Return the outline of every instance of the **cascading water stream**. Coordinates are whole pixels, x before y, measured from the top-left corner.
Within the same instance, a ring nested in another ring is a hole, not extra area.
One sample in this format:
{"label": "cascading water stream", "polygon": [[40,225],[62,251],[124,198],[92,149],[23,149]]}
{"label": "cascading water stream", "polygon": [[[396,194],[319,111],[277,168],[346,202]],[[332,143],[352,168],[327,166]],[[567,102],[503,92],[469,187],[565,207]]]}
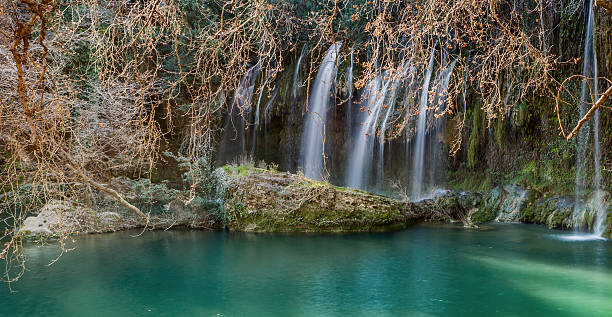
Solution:
{"label": "cascading water stream", "polygon": [[299,76],[299,72],[302,60],[304,56],[305,52],[305,46],[303,46],[301,50],[301,52],[296,64],[296,67],[294,72],[292,88],[292,94],[291,96],[294,102],[297,100],[297,92],[300,85]]}
{"label": "cascading water stream", "polygon": [[331,45],[327,51],[321,65],[314,82],[309,99],[308,110],[304,119],[304,128],[302,138],[302,143],[300,161],[305,176],[314,179],[322,179],[324,171],[324,149],[325,133],[327,112],[331,94],[331,90],[337,70],[338,55],[341,45],[341,41]]}
{"label": "cascading water stream", "polygon": [[419,106],[419,110],[417,122],[416,138],[416,142],[413,159],[411,191],[412,199],[418,199],[422,197],[423,193],[423,176],[424,170],[425,140],[426,132],[427,106],[429,94],[429,86],[433,69],[436,46],[434,44],[430,57],[423,84]]}
{"label": "cascading water stream", "polygon": [[[440,70],[439,82],[436,83],[436,92],[433,105],[434,104],[437,108],[435,112],[442,115],[446,110],[446,101],[448,94],[448,88],[454,68],[458,59],[456,59],[449,64],[447,64],[444,68]],[[441,167],[441,159],[442,155],[440,152],[440,145],[437,137],[442,133],[445,115],[435,119],[435,124],[434,139],[430,141],[432,157],[429,164],[433,164],[433,168],[430,168],[430,185],[436,185],[436,177],[439,175]]]}
{"label": "cascading water stream", "polygon": [[250,153],[253,158],[257,141],[257,137],[260,125],[260,106],[263,95],[265,91],[270,78],[272,78],[276,72],[275,70],[270,70],[267,75],[261,87],[259,95],[254,116],[254,128],[252,132],[251,130],[252,136],[251,149]]}
{"label": "cascading water stream", "polygon": [[389,119],[394,111],[395,105],[395,100],[396,90],[399,86],[399,82],[393,84],[390,92],[390,96],[386,99],[389,101],[382,105],[388,107],[384,118],[380,126],[378,134],[378,156],[377,179],[376,183],[378,187],[378,191],[382,193],[384,182],[384,166],[385,162],[384,158],[385,144],[385,140],[387,125]]}
{"label": "cascading water stream", "polygon": [[235,91],[231,106],[224,127],[224,133],[219,150],[219,158],[222,163],[226,163],[242,155],[246,155],[246,140],[245,132],[246,126],[245,119],[251,111],[251,104],[256,80],[261,68],[260,62],[248,69],[241,79],[239,84]]}
{"label": "cascading water stream", "polygon": [[[369,181],[372,171],[372,162],[374,158],[374,145],[377,140],[379,147],[378,158],[378,174],[377,185],[382,185],[383,170],[384,164],[384,151],[385,133],[388,121],[393,112],[397,89],[405,76],[407,65],[403,65],[393,74],[386,72],[381,76],[376,76],[368,85],[364,94],[367,98],[365,104],[362,104],[360,116],[361,127],[358,134],[355,137],[353,149],[348,159],[348,165],[346,177],[346,184],[351,187],[363,189],[368,189]],[[382,117],[382,121],[379,129],[379,123]],[[378,139],[374,136],[378,133]]]}
{"label": "cascading water stream", "polygon": [[[403,108],[406,109],[412,109],[414,105],[416,93],[417,80],[416,75],[417,74],[415,66],[411,65],[411,71],[412,76],[407,78],[405,85],[406,86],[404,95]],[[411,125],[415,122],[412,116],[410,119],[410,124],[404,129],[405,137],[405,147],[404,158],[407,163],[411,160],[413,151],[413,133]],[[410,164],[406,164],[406,169],[409,170],[408,165]]]}
{"label": "cascading water stream", "polygon": [[[589,1],[587,28],[586,27],[583,69],[583,79],[581,91],[579,118],[583,117],[590,107],[590,104],[598,99],[597,60],[594,39],[594,0]],[[594,153],[594,176],[593,180],[594,194],[594,203],[596,211],[593,224],[593,233],[598,236],[601,236],[605,228],[605,223],[607,212],[602,200],[603,196],[601,189],[601,171],[600,160],[601,156],[599,140],[599,110],[596,111],[592,119],[593,129]],[[584,194],[584,191],[587,185],[586,174],[586,154],[589,138],[589,128],[586,123],[578,133],[577,140],[576,179],[576,202],[574,210],[574,226],[577,230],[584,221],[585,210],[580,203],[579,197]]]}
{"label": "cascading water stream", "polygon": [[371,80],[367,85],[362,95],[361,99],[368,98],[362,102],[358,122],[361,122],[361,127],[355,136],[353,143],[353,149],[348,159],[348,163],[346,175],[346,186],[364,189],[367,185],[371,167],[371,162],[372,152],[367,150],[373,148],[374,137],[370,137],[372,133],[369,133],[372,128],[376,115],[374,112],[378,110],[375,105],[380,97],[381,93],[382,80],[379,74]]}
{"label": "cascading water stream", "polygon": [[353,108],[353,71],[354,61],[353,50],[351,50],[349,58],[350,60],[349,65],[346,71],[346,76],[347,78],[345,88],[345,95],[347,99],[346,102],[345,116],[346,126],[346,131],[347,139],[353,138],[353,120],[352,116]]}
{"label": "cascading water stream", "polygon": [[277,96],[280,85],[279,81],[275,86],[273,92],[264,109],[264,129],[267,130],[267,126],[269,123],[271,118],[270,117],[270,112],[272,111],[274,104],[275,106],[274,102]]}
{"label": "cascading water stream", "polygon": [[398,89],[405,78],[410,78],[413,74],[414,68],[410,66],[409,61],[399,68],[397,73],[394,77],[389,79],[392,81],[391,87],[385,93],[385,100],[382,106],[388,108],[380,126],[378,137],[379,137],[378,144],[378,156],[377,179],[377,184],[379,188],[379,192],[383,192],[384,178],[384,167],[385,161],[384,157],[385,145],[385,139],[388,122],[395,110],[395,105]]}

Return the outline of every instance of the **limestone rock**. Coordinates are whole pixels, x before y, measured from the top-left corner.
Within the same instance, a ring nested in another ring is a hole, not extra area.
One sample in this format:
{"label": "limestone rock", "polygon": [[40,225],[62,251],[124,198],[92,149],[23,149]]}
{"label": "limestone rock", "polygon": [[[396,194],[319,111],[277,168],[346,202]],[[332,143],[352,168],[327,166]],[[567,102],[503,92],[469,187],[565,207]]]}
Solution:
{"label": "limestone rock", "polygon": [[433,198],[416,203],[400,201],[354,189],[339,187],[323,182],[308,179],[300,175],[270,171],[251,167],[239,167],[225,167],[227,174],[226,194],[224,199],[226,226],[231,230],[248,231],[380,231],[402,229],[412,223],[423,221],[448,221],[463,217],[464,209],[459,207],[452,209],[441,208]]}
{"label": "limestone rock", "polygon": [[19,234],[28,237],[69,234],[77,231],[88,232],[94,232],[107,231],[121,223],[121,217],[118,213],[108,212],[97,214],[91,209],[73,204],[72,202],[60,200],[51,200],[44,205],[37,216],[26,218],[22,226],[19,230]]}

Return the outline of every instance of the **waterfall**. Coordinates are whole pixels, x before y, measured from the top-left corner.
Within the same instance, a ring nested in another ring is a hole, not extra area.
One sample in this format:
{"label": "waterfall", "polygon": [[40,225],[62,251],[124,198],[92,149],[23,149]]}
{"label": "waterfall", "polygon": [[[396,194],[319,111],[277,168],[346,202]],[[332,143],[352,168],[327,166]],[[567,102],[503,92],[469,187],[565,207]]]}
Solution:
{"label": "waterfall", "polygon": [[[435,86],[436,90],[433,106],[437,108],[434,112],[440,114],[446,112],[446,101],[448,93],[448,88],[451,76],[458,59],[456,59],[449,64],[446,64],[445,67],[439,70],[439,74],[438,81]],[[442,154],[439,152],[441,151],[439,137],[442,132],[445,115],[434,120],[435,130],[433,136],[433,140],[430,140],[431,148],[431,155],[429,173],[430,171],[430,186],[436,185],[437,177],[440,172]]]}
{"label": "waterfall", "polygon": [[399,82],[397,80],[392,86],[389,92],[390,97],[385,98],[389,102],[385,102],[382,107],[387,108],[386,114],[381,124],[378,134],[378,156],[377,179],[376,183],[378,187],[378,191],[382,193],[384,186],[384,167],[385,159],[384,161],[385,140],[387,125],[389,119],[394,111],[395,100],[396,90],[399,86]]}
{"label": "waterfall", "polygon": [[384,165],[385,161],[384,156],[386,131],[388,122],[395,110],[395,104],[398,90],[400,85],[405,78],[410,78],[413,74],[414,68],[407,63],[399,68],[397,73],[394,78],[388,79],[393,81],[388,91],[385,92],[384,102],[382,107],[387,109],[386,113],[382,121],[378,135],[379,139],[378,144],[378,157],[377,180],[377,184],[379,188],[379,192],[382,192],[384,187]]}
{"label": "waterfall", "polygon": [[[403,107],[407,111],[411,111],[416,101],[417,89],[416,67],[412,65],[410,70],[411,76],[407,78],[405,85],[405,90],[404,94]],[[412,125],[414,125],[414,117],[410,115],[409,120],[404,129],[405,137],[405,144],[404,161],[407,162],[405,169],[409,176],[410,171],[409,163],[412,157],[413,149],[413,134]]]}
{"label": "waterfall", "polygon": [[353,50],[351,50],[350,55],[350,62],[348,67],[346,71],[346,76],[347,78],[345,88],[346,106],[345,110],[346,132],[347,140],[353,137],[353,120],[352,116],[353,108],[353,71],[354,61]]}
{"label": "waterfall", "polygon": [[291,96],[294,102],[295,101],[297,100],[297,92],[300,85],[299,80],[299,72],[301,63],[304,56],[305,48],[305,46],[303,46],[299,57],[297,61],[295,70],[293,78],[292,92]]}
{"label": "waterfall", "polygon": [[245,120],[249,115],[251,111],[251,103],[256,80],[261,68],[260,62],[248,69],[241,79],[238,86],[235,91],[231,106],[223,130],[223,137],[219,149],[219,159],[221,163],[226,163],[242,155],[246,155],[246,141],[245,131],[247,127]]}
{"label": "waterfall", "polygon": [[[366,103],[362,104],[360,116],[361,127],[355,138],[352,152],[348,159],[348,165],[347,172],[345,177],[347,186],[363,189],[368,189],[369,179],[372,173],[372,168],[371,164],[374,158],[374,147],[377,140],[378,142],[378,154],[377,183],[380,187],[383,183],[384,153],[385,133],[389,119],[394,111],[394,106],[396,98],[396,94],[400,84],[405,76],[407,68],[407,64],[399,67],[395,73],[386,72],[381,76],[376,76],[373,80],[369,82],[362,98],[367,96]],[[374,136],[378,135],[378,139]]]}
{"label": "waterfall", "polygon": [[254,129],[250,132],[252,133],[251,152],[250,150],[251,157],[254,157],[254,154],[257,141],[257,137],[260,125],[260,106],[263,95],[265,91],[270,78],[272,78],[277,71],[274,69],[269,71],[261,87],[258,99],[254,116]]}
{"label": "waterfall", "polygon": [[427,108],[429,93],[429,87],[433,68],[435,52],[435,44],[430,55],[429,63],[427,68],[421,93],[417,123],[415,152],[414,150],[413,156],[412,181],[411,192],[412,199],[419,199],[423,194],[423,182],[425,142],[426,130]]}
{"label": "waterfall", "polygon": [[309,100],[308,109],[305,118],[300,159],[303,170],[306,177],[314,179],[322,179],[324,170],[324,158],[325,154],[324,150],[326,118],[328,105],[330,100],[331,90],[337,69],[337,62],[339,50],[341,46],[341,41],[331,45],[326,53],[316,77],[312,88]]}
{"label": "waterfall", "polygon": [[273,93],[267,103],[264,112],[264,123],[265,127],[263,128],[267,129],[267,125],[269,124],[270,120],[270,113],[274,105],[274,102],[278,93],[278,92],[280,85],[280,79],[275,86]]}
{"label": "waterfall", "polygon": [[367,85],[361,97],[361,105],[358,122],[361,122],[361,127],[355,137],[353,144],[353,149],[348,159],[348,164],[346,172],[346,185],[350,187],[357,188],[366,189],[370,175],[374,141],[373,131],[375,128],[374,122],[378,115],[380,109],[377,105],[377,101],[385,97],[381,98],[381,92],[382,80],[380,74],[371,80]]}
{"label": "waterfall", "polygon": [[[587,26],[585,36],[585,42],[583,62],[583,74],[584,78],[582,83],[579,116],[579,120],[584,116],[590,107],[592,102],[596,101],[598,97],[597,63],[594,39],[594,0],[589,1]],[[600,236],[605,229],[606,209],[602,202],[601,179],[601,169],[600,162],[601,154],[599,140],[599,110],[597,110],[592,118],[594,146],[594,175],[593,182],[596,214],[594,219],[593,228],[594,234]],[[583,194],[587,184],[586,177],[586,153],[588,145],[590,131],[589,127],[586,123],[578,133],[577,142],[576,177],[576,204],[574,210],[574,225],[577,230],[584,220],[584,209],[580,208],[579,197]]]}

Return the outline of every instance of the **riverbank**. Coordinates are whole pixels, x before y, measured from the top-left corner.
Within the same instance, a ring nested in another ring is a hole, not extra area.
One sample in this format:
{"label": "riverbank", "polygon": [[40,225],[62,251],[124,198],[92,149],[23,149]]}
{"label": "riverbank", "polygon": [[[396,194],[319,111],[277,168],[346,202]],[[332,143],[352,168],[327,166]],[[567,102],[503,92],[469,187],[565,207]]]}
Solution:
{"label": "riverbank", "polygon": [[[144,184],[124,178],[116,179],[114,183],[133,204],[147,207],[148,219],[139,218],[107,197],[98,197],[96,206],[89,207],[70,201],[53,200],[46,203],[37,214],[26,219],[20,233],[27,238],[78,233],[96,233],[120,231],[134,228],[163,229],[174,227],[184,227],[211,230],[221,230],[259,232],[373,232],[399,230],[420,222],[433,222],[460,223],[469,228],[476,228],[479,224],[494,221],[544,224],[551,229],[592,231],[598,202],[603,204],[607,211],[610,207],[609,194],[604,194],[597,202],[592,196],[582,200],[571,196],[547,196],[510,184],[484,193],[446,190],[439,190],[427,198],[414,202],[385,197],[354,189],[335,186],[327,182],[311,180],[301,175],[250,166],[226,166],[215,171],[218,199],[204,199],[196,193],[169,188],[164,184]],[[610,238],[612,227],[608,225],[603,235]],[[577,220],[574,210],[583,211]],[[608,219],[607,224],[611,224],[612,219]]]}

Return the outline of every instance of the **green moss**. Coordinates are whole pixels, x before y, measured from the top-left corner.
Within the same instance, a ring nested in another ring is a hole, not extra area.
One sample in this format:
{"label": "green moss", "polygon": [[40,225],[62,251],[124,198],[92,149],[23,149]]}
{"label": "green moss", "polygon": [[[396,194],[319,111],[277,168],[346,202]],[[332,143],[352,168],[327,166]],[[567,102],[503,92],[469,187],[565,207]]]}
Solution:
{"label": "green moss", "polygon": [[498,149],[501,150],[503,149],[504,138],[505,134],[505,123],[503,119],[503,115],[496,120],[496,125],[494,130],[495,134],[495,138],[497,142]]}
{"label": "green moss", "polygon": [[521,216],[520,221],[524,223],[534,223],[535,221],[535,209],[533,208],[528,208],[521,211]]}
{"label": "green moss", "polygon": [[243,223],[245,218],[247,217],[246,206],[244,202],[237,198],[233,197],[226,200],[225,215],[226,225],[228,228],[232,228],[241,227],[237,224]]}
{"label": "green moss", "polygon": [[238,211],[244,206],[234,203],[232,205],[233,212],[240,214],[236,221],[231,223],[233,230],[245,230],[248,226],[252,231],[263,232],[291,232],[295,231],[306,232],[334,232],[363,231],[385,231],[402,229],[408,226],[401,213],[401,209],[396,206],[390,208],[386,210],[362,213],[350,211],[341,211],[337,210],[316,208],[307,205],[291,213],[278,215],[274,216],[270,213],[259,211],[244,212]]}
{"label": "green moss", "polygon": [[226,165],[221,168],[230,176],[233,177],[245,177],[251,174],[252,172],[257,171],[264,171],[266,170],[262,168],[258,168],[251,165]]}
{"label": "green moss", "polygon": [[484,113],[480,107],[480,103],[477,103],[474,107],[473,114],[473,118],[472,129],[468,143],[468,168],[474,168],[478,164],[480,156],[481,144],[483,142],[484,126]]}
{"label": "green moss", "polygon": [[[334,186],[326,182],[313,180],[298,176],[293,181],[287,185],[287,192],[299,199],[302,192],[306,193],[314,188],[317,195],[310,200],[299,202],[295,210],[287,211],[284,205],[280,205],[271,197],[256,195],[247,190],[253,181],[248,179],[242,179],[237,181],[247,187],[230,187],[225,200],[226,220],[227,227],[232,230],[259,232],[313,232],[384,231],[401,229],[408,225],[404,212],[405,207],[401,202],[391,203],[384,198],[374,196],[370,198],[371,194],[342,187]],[[361,196],[363,203],[372,203],[372,208],[354,208],[348,207],[336,208],[339,195],[352,195]],[[239,176],[241,170],[237,167],[223,167],[227,171]],[[260,170],[251,168],[249,173],[275,173],[270,171]],[[292,197],[287,203],[292,203]]]}
{"label": "green moss", "polygon": [[604,237],[608,237],[608,238],[612,239],[612,213],[609,209],[608,211],[607,220],[607,227],[604,233]]}

